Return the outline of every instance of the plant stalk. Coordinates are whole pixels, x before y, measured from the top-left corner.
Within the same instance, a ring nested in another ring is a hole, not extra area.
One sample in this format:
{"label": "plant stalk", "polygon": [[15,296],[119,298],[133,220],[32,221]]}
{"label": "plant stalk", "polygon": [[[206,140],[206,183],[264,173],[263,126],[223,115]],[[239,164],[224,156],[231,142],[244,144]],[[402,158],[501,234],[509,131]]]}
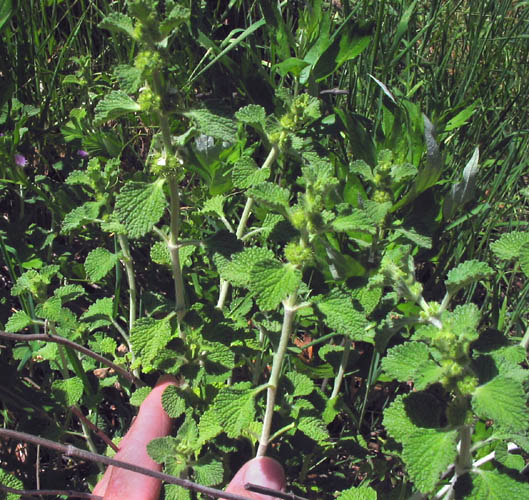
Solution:
{"label": "plant stalk", "polygon": [[123,256],[122,262],[125,268],[129,287],[129,332],[130,332],[137,317],[137,292],[132,259],[128,239],[125,234],[118,234],[118,240]]}
{"label": "plant stalk", "polygon": [[283,302],[284,310],[283,322],[280,340],[277,350],[274,356],[267,392],[267,401],[265,414],[263,422],[263,427],[256,456],[259,457],[265,455],[269,441],[276,397],[283,361],[292,331],[297,309],[296,306],[297,294],[293,293]]}

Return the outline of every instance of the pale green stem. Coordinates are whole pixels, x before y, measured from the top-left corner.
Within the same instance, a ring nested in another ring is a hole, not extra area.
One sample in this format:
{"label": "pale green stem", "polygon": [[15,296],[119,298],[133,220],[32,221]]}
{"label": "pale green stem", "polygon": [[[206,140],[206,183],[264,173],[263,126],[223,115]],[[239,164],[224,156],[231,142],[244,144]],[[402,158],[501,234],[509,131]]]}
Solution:
{"label": "pale green stem", "polygon": [[521,346],[525,349],[527,349],[529,345],[529,327],[528,327],[520,343]]}
{"label": "pale green stem", "polygon": [[330,399],[337,397],[344,377],[349,357],[352,341],[349,337],[345,341],[344,351],[343,352],[341,361],[338,372],[335,378],[333,390]]}
{"label": "pale green stem", "polygon": [[180,324],[184,316],[186,307],[185,302],[184,287],[182,271],[180,263],[179,251],[180,245],[178,240],[180,228],[180,200],[176,178],[172,177],[168,179],[170,195],[170,232],[168,246],[171,258],[171,263],[175,292],[175,310]]}
{"label": "pale green stem", "polygon": [[455,462],[455,472],[456,476],[460,476],[469,472],[472,466],[472,457],[471,453],[472,437],[472,426],[468,425],[462,425],[459,430],[459,438],[460,436],[458,455]]}
{"label": "pale green stem", "polygon": [[284,358],[293,327],[295,316],[298,308],[296,306],[297,294],[293,293],[283,302],[284,310],[283,322],[280,340],[277,350],[274,356],[267,392],[267,401],[262,431],[256,456],[265,456],[270,439],[271,426],[279,381]]}
{"label": "pale green stem", "polygon": [[129,287],[129,332],[131,331],[137,316],[137,292],[132,258],[131,256],[130,249],[127,237],[122,234],[118,234],[118,241],[123,255],[122,262],[125,268]]}
{"label": "pale green stem", "polygon": [[[241,218],[237,227],[236,234],[237,239],[243,239],[243,234],[246,228],[250,216],[254,201],[253,197],[248,197],[245,204]],[[223,309],[229,289],[229,282],[221,278],[220,284],[219,297],[216,307],[219,309]],[[279,153],[279,148],[277,144],[273,144],[271,149],[261,168],[262,169],[269,168],[276,159]]]}

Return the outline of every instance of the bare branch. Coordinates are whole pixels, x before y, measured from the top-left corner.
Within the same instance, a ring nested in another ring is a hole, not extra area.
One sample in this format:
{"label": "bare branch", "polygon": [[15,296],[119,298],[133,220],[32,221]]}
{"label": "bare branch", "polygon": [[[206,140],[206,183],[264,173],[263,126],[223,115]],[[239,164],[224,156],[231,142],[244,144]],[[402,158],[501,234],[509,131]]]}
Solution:
{"label": "bare branch", "polygon": [[[0,436],[17,440],[18,441],[29,442],[55,450],[69,457],[74,457],[93,462],[103,463],[108,466],[113,466],[125,469],[159,479],[170,484],[175,484],[189,490],[199,492],[214,498],[221,498],[225,500],[252,500],[247,497],[200,485],[191,481],[183,479],[118,460],[113,459],[77,448],[71,445],[63,445],[50,440],[25,433],[7,429],[0,429]],[[268,494],[278,497],[278,494],[285,495],[281,492],[272,490]],[[291,499],[296,497],[286,497]]]}
{"label": "bare branch", "polygon": [[53,342],[67,346],[80,352],[110,367],[122,376],[138,387],[145,386],[145,383],[126,370],[100,355],[81,345],[60,336],[49,334],[16,334],[0,331],[0,337],[8,340],[28,342],[29,341],[36,341]]}

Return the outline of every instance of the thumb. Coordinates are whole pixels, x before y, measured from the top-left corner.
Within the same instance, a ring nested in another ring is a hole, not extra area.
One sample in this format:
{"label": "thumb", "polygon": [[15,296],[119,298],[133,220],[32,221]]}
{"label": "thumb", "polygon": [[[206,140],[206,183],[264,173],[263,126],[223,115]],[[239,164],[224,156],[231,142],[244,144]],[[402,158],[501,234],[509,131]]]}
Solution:
{"label": "thumb", "polygon": [[284,491],[286,483],[283,468],[279,462],[269,457],[264,456],[262,457],[257,457],[245,463],[234,477],[226,489],[227,492],[243,495],[252,500],[278,500],[271,496],[248,491],[245,487],[245,484],[250,483],[281,491]]}

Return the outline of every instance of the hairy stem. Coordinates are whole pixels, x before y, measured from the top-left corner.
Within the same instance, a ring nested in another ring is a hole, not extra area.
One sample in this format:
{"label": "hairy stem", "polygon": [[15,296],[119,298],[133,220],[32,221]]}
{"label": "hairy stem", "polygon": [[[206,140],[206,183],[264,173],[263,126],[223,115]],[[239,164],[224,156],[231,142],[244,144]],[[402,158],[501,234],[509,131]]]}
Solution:
{"label": "hairy stem", "polygon": [[345,340],[344,350],[338,372],[335,378],[333,390],[330,399],[337,397],[343,380],[347,365],[349,357],[352,340],[349,338]]}
{"label": "hairy stem", "polygon": [[267,392],[267,401],[262,431],[256,456],[265,456],[269,441],[274,408],[280,376],[284,358],[288,344],[293,328],[294,321],[297,309],[296,305],[297,295],[295,292],[283,302],[284,312],[282,328],[280,340],[277,350],[274,356]]}
{"label": "hairy stem", "polygon": [[131,256],[130,249],[127,237],[122,234],[118,234],[118,240],[123,256],[122,262],[125,268],[129,287],[129,332],[130,332],[137,317],[137,292],[132,258]]}
{"label": "hairy stem", "polygon": [[[246,228],[250,216],[254,201],[253,197],[248,197],[245,204],[242,215],[236,230],[236,237],[239,239],[243,239],[243,234]],[[216,307],[219,309],[223,309],[229,289],[229,282],[221,278],[220,284],[219,297]],[[271,149],[261,168],[262,169],[269,168],[276,159],[279,153],[279,148],[277,144],[273,144]]]}

